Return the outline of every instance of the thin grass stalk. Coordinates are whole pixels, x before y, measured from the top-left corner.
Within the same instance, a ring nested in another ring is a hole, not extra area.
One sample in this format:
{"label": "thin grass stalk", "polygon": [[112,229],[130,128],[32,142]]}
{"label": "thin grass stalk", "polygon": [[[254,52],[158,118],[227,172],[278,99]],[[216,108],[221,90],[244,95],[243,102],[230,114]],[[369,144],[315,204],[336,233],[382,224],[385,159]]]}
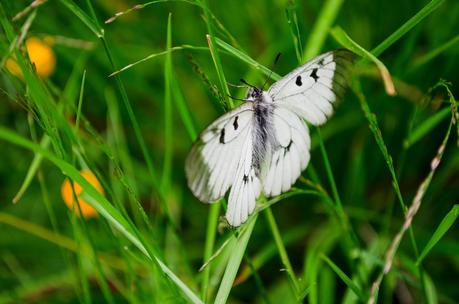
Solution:
{"label": "thin grass stalk", "polygon": [[[170,191],[172,165],[173,143],[172,123],[173,118],[172,113],[172,93],[171,80],[173,71],[172,70],[172,58],[170,52],[166,54],[164,68],[164,85],[165,89],[164,96],[164,147],[163,169],[161,181],[161,187],[166,194]],[[169,13],[167,24],[167,39],[166,44],[167,50],[170,50],[172,42],[172,35],[171,22],[172,14]]]}
{"label": "thin grass stalk", "polygon": [[279,253],[282,263],[285,268],[291,284],[290,285],[294,294],[297,301],[299,298],[300,285],[298,281],[294,272],[282,239],[281,234],[279,230],[273,214],[270,208],[267,208],[264,212],[265,215]]}

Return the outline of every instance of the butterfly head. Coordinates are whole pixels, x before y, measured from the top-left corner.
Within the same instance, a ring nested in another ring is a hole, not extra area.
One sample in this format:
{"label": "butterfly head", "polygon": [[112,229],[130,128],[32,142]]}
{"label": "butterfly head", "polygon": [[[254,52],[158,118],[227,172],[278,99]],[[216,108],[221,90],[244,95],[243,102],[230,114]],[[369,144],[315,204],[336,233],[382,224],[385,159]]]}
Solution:
{"label": "butterfly head", "polygon": [[256,87],[250,87],[247,92],[246,94],[246,98],[244,98],[248,101],[260,101],[261,97],[262,99],[263,92],[262,90]]}

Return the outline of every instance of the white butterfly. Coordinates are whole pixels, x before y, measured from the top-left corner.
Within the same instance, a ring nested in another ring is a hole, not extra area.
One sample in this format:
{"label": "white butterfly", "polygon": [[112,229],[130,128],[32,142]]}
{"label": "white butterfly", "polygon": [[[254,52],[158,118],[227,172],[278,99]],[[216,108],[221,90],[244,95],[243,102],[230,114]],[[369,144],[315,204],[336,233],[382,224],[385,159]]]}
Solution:
{"label": "white butterfly", "polygon": [[213,202],[223,197],[230,188],[226,218],[231,226],[240,226],[254,210],[257,198],[263,191],[267,197],[275,196],[290,189],[307,165],[310,158],[310,140],[308,128],[304,121],[316,126],[322,124],[332,115],[333,109],[332,104],[344,94],[353,55],[350,51],[340,49],[319,55],[293,71],[272,85],[267,92],[253,86],[247,90],[246,101],[242,105],[223,115],[203,131],[187,157],[185,169],[189,187],[197,198],[204,202]]}

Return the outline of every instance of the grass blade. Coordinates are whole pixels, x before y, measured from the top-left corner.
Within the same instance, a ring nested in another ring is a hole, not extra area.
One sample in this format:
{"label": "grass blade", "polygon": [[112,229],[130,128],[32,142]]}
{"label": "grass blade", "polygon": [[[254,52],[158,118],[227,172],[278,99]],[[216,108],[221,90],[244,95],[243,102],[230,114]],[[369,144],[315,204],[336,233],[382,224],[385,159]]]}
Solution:
{"label": "grass blade", "polygon": [[[164,69],[164,116],[164,147],[163,169],[161,181],[161,187],[165,193],[169,192],[170,185],[171,181],[172,159],[173,148],[172,146],[173,142],[172,125],[172,112],[171,89],[172,67],[172,58],[170,52],[166,54]],[[167,50],[170,50],[172,42],[171,23],[172,14],[169,13],[167,25],[167,40],[166,44]]]}
{"label": "grass blade", "polygon": [[314,25],[305,47],[304,46],[305,51],[303,55],[303,62],[304,62],[319,54],[319,53],[322,48],[330,28],[334,22],[344,1],[345,0],[327,0],[323,5],[318,17],[314,24]]}
{"label": "grass blade", "polygon": [[[16,203],[20,200],[32,181],[36,173],[40,166],[43,156],[40,154],[35,154],[35,155],[32,161],[31,165],[30,165],[25,178],[20,188],[17,193],[14,197],[12,201]],[[45,151],[49,146],[50,142],[50,138],[49,137],[45,135],[42,139],[40,143],[40,145]]]}
{"label": "grass blade", "polygon": [[231,253],[231,255],[226,267],[224,275],[219,287],[214,303],[217,304],[224,304],[226,303],[234,281],[246,249],[249,240],[252,233],[258,216],[254,214],[245,225],[244,231],[237,237],[234,249]]}
{"label": "grass blade", "polygon": [[210,52],[220,84],[220,88],[224,95],[224,100],[226,105],[231,109],[235,106],[233,102],[232,99],[228,98],[230,94],[221,62],[218,49],[216,47],[216,41],[213,23],[212,22],[213,19],[210,13],[207,3],[208,0],[200,0],[201,5],[203,9],[206,20],[206,24],[208,32],[207,36],[207,40],[209,47]]}
{"label": "grass blade", "polygon": [[388,70],[385,66],[376,56],[369,52],[352,40],[342,28],[338,27],[334,27],[332,30],[332,34],[336,40],[350,50],[362,57],[371,60],[377,66],[384,84],[386,92],[388,95],[392,96],[396,95],[395,88],[390,74]]}
{"label": "grass blade", "polygon": [[72,1],[70,0],[60,0],[62,4],[64,4],[69,10],[71,12],[77,16],[98,38],[100,38],[104,36],[104,30],[100,27],[98,26],[97,22],[96,22],[90,17],[77,5]]}
{"label": "grass blade", "polygon": [[218,223],[218,219],[221,207],[221,203],[217,202],[210,206],[210,210],[208,215],[206,235],[206,240],[204,246],[204,251],[203,262],[206,266],[203,270],[203,280],[201,286],[201,297],[205,303],[207,300],[207,292],[209,287],[209,283],[211,264],[206,264],[211,259],[214,246],[215,242],[216,234]]}
{"label": "grass blade", "polygon": [[294,45],[298,63],[302,63],[303,53],[303,48],[302,43],[296,10],[296,5],[295,1],[291,1],[294,2],[290,4],[290,7],[287,7],[286,12],[287,23],[288,23],[293,42]]}
{"label": "grass blade", "polygon": [[320,255],[320,258],[326,262],[330,267],[347,286],[349,288],[358,296],[359,300],[363,302],[366,301],[367,297],[363,292],[360,287],[355,284],[352,279],[348,276],[334,263],[327,257],[324,255]]}
{"label": "grass blade", "polygon": [[275,242],[282,262],[285,268],[290,280],[292,289],[294,294],[297,299],[299,298],[300,286],[293,269],[286,250],[279,230],[273,214],[270,208],[267,208],[264,213],[265,214],[270,228]]}
{"label": "grass blade", "polygon": [[216,40],[217,45],[226,51],[233,56],[247,63],[251,66],[260,71],[267,76],[272,76],[270,77],[274,80],[278,80],[282,77],[280,75],[272,71],[268,68],[260,64],[245,53],[237,49],[218,38],[214,39]]}
{"label": "grass blade", "polygon": [[353,89],[357,96],[360,102],[363,111],[368,121],[370,129],[374,136],[378,146],[385,160],[389,170],[392,178],[392,182],[393,186],[403,210],[406,209],[405,205],[400,189],[396,173],[394,167],[392,158],[388,151],[383,138],[375,115],[371,111],[365,97],[363,93],[359,82],[355,80],[354,84]]}
{"label": "grass blade", "polygon": [[177,108],[179,114],[191,140],[195,140],[197,137],[197,133],[194,121],[190,111],[187,105],[187,103],[183,95],[179,84],[173,74],[171,80],[173,100],[175,101],[175,105]]}
{"label": "grass blade", "polygon": [[443,219],[424,248],[416,262],[418,266],[432,249],[449,230],[456,220],[459,215],[459,204],[453,205],[453,207]]}
{"label": "grass blade", "polygon": [[374,55],[378,56],[384,52],[388,48],[397,41],[421,21],[428,16],[442,4],[443,4],[444,0],[432,0],[399,28],[388,37],[370,52]]}
{"label": "grass blade", "polygon": [[413,63],[413,67],[411,68],[417,68],[429,62],[451,47],[455,45],[457,43],[459,43],[459,35],[457,35],[445,43],[431,51],[419,58]]}
{"label": "grass blade", "polygon": [[416,129],[412,131],[406,139],[403,144],[405,149],[407,149],[413,145],[418,141],[425,136],[430,132],[447,117],[450,115],[450,108],[444,108],[422,122]]}

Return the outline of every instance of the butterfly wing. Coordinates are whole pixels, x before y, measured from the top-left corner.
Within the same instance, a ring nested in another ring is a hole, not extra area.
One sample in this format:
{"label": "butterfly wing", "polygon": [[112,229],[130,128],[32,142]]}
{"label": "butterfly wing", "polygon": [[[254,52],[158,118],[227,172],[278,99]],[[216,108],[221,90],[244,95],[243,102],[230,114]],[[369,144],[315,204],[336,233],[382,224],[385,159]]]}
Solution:
{"label": "butterfly wing", "polygon": [[267,161],[267,172],[263,181],[263,191],[269,197],[275,196],[290,189],[291,185],[295,183],[301,173],[306,167],[310,158],[310,141],[309,132],[307,126],[299,116],[287,109],[282,107],[276,107],[273,113],[273,123],[277,142],[271,153],[271,157]]}
{"label": "butterfly wing", "polygon": [[243,105],[225,114],[214,122],[202,132],[197,141],[192,148],[186,160],[185,169],[188,185],[194,195],[202,201],[210,203],[215,201],[223,197],[233,183],[236,174],[243,156],[242,146],[252,135],[253,108],[252,103],[244,103]]}
{"label": "butterfly wing", "polygon": [[253,141],[253,103],[248,102],[224,115],[203,131],[187,158],[185,168],[188,184],[194,195],[204,202],[213,202],[224,196],[231,186],[226,217],[230,225],[237,226],[245,222],[254,209],[256,201],[261,191],[261,183],[252,165]]}
{"label": "butterfly wing", "polygon": [[261,190],[261,183],[257,175],[253,166],[253,151],[254,145],[253,140],[253,136],[247,136],[242,146],[240,147],[242,151],[235,175],[233,181],[228,200],[228,208],[226,214],[226,218],[229,224],[236,227],[244,223],[255,208],[256,200],[260,194]]}
{"label": "butterfly wing", "polygon": [[349,51],[344,49],[340,49],[325,53],[314,58],[296,69],[271,86],[268,93],[276,104],[280,105],[292,111],[313,125],[321,125],[330,117],[333,111],[333,103],[342,97],[348,82],[350,70],[354,55]]}

